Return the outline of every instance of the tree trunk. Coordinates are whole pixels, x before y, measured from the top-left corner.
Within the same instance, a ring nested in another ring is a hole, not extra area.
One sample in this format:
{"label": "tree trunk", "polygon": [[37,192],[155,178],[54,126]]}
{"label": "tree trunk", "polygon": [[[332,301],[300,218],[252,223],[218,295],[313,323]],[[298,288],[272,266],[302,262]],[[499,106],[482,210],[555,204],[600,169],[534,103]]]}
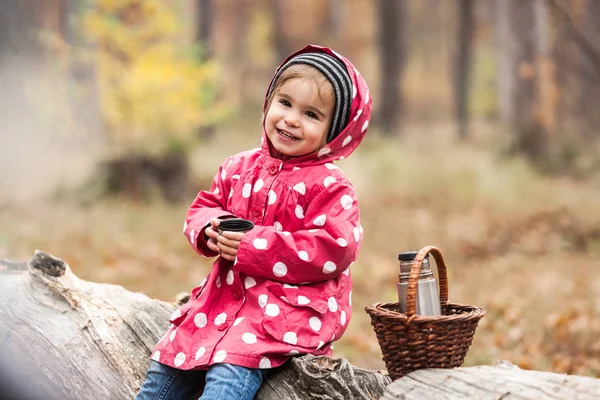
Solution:
{"label": "tree trunk", "polygon": [[343,0],[328,0],[327,9],[327,17],[324,22],[323,30],[326,37],[331,38],[335,41],[337,40],[341,31],[342,24],[343,20],[344,8],[344,4],[345,4]]}
{"label": "tree trunk", "polygon": [[[600,132],[597,128],[600,123],[600,117],[597,112],[598,106],[600,103],[600,1],[594,0],[587,0],[587,7],[586,20],[584,32],[589,39],[591,49],[590,51],[594,52],[599,56],[595,59],[588,58],[588,70],[592,72],[586,75],[594,77],[585,81],[583,87],[583,109],[589,126],[593,128],[589,130],[589,134],[599,137]],[[598,64],[594,67],[593,62]],[[593,73],[594,70],[598,72]]]}
{"label": "tree trunk", "polygon": [[[129,292],[121,286],[88,282],[77,278],[63,261],[37,250],[29,263],[15,263],[0,259],[0,382],[3,398],[60,400],[81,399],[133,399],[143,382],[151,351],[168,327],[168,319],[178,305],[186,302],[190,295],[180,295],[177,305],[149,298],[142,294]],[[498,367],[479,367],[415,371],[389,385],[391,379],[385,374],[351,366],[347,360],[307,355],[292,359],[269,375],[256,396],[256,400],[319,400],[376,399],[385,393],[384,399],[400,398],[407,399],[462,399],[469,396],[476,398],[531,399],[548,398],[591,399],[600,396],[600,379],[522,370],[504,363]]]}
{"label": "tree trunk", "polygon": [[292,51],[287,40],[284,27],[284,13],[282,8],[285,7],[284,3],[279,0],[270,0],[270,7],[272,11],[273,27],[273,33],[274,41],[278,62],[282,62]]}
{"label": "tree trunk", "polygon": [[533,159],[538,160],[545,154],[545,133],[543,127],[539,122],[537,111],[537,74],[536,57],[538,49],[536,39],[536,1],[508,0],[497,0],[497,23],[499,46],[498,56],[499,60],[498,87],[500,108],[502,119],[516,135],[515,142],[517,151],[522,152]]}
{"label": "tree trunk", "polygon": [[458,44],[458,49],[455,60],[455,84],[454,88],[455,94],[456,119],[458,126],[458,133],[461,140],[466,140],[468,136],[468,124],[469,120],[468,116],[469,84],[469,80],[471,68],[472,42],[474,31],[474,8],[475,4],[474,0],[460,0],[457,5],[458,13],[458,34],[457,38]]}
{"label": "tree trunk", "polygon": [[380,0],[378,4],[379,20],[380,82],[379,121],[383,134],[391,135],[398,127],[398,122],[402,109],[402,102],[400,86],[405,59],[402,33],[404,29],[404,20],[405,0]]}
{"label": "tree trunk", "polygon": [[196,39],[202,46],[202,58],[206,60],[212,58],[213,54],[212,22],[213,18],[213,4],[212,0],[197,0],[198,2],[197,8],[198,12],[198,24],[197,28]]}
{"label": "tree trunk", "polygon": [[[196,8],[197,10],[198,18],[196,34],[196,41],[201,45],[202,53],[202,60],[210,60],[213,56],[214,47],[213,40],[213,30],[212,21],[214,16],[213,11],[213,0],[197,0],[198,3]],[[200,128],[198,134],[201,139],[207,140],[213,138],[216,132],[214,125],[205,125]]]}

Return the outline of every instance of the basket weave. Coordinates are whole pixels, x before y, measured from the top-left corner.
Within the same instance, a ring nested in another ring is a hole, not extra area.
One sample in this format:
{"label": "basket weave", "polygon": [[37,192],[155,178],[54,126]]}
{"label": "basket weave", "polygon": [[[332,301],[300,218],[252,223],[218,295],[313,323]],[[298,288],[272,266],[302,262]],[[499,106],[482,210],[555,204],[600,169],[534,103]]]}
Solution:
{"label": "basket weave", "polygon": [[[433,246],[428,246],[419,250],[410,272],[407,294],[407,305],[406,314],[399,312],[399,303],[376,303],[365,308],[371,319],[371,323],[375,331],[389,375],[395,380],[415,370],[426,368],[453,368],[461,365],[470,346],[478,323],[485,314],[484,309],[474,306],[448,303],[448,291],[447,268],[440,250]],[[432,254],[436,262],[438,273],[442,316],[416,316],[416,304],[418,280],[422,263],[427,254]]]}

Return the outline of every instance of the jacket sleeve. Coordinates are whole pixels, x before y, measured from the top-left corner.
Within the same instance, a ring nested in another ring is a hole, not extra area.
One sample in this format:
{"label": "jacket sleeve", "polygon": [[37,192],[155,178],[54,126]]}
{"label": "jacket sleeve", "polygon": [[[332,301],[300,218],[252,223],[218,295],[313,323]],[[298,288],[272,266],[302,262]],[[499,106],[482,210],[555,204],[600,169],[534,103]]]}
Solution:
{"label": "jacket sleeve", "polygon": [[207,246],[204,231],[212,218],[218,218],[226,216],[234,216],[227,209],[227,198],[231,185],[226,166],[231,164],[231,157],[222,164],[214,178],[211,186],[210,191],[200,191],[192,204],[187,211],[183,229],[184,234],[196,252],[206,257],[213,257],[219,254],[211,250]]}
{"label": "jacket sleeve", "polygon": [[362,239],[362,229],[359,223],[359,210],[354,189],[348,182],[339,181],[328,186],[311,201],[306,210],[297,210],[296,215],[303,216],[303,229],[292,233],[278,231],[274,226],[257,226],[245,234],[241,242],[234,268],[251,276],[259,276],[290,284],[309,284],[334,278],[343,272],[348,273],[347,269],[356,259]]}

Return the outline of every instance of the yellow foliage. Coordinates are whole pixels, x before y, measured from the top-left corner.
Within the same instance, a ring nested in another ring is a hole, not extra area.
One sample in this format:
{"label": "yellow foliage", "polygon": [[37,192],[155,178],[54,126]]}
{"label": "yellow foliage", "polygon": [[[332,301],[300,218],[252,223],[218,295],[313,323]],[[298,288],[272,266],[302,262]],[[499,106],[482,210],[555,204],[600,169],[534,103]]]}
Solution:
{"label": "yellow foliage", "polygon": [[163,151],[165,147],[176,142],[182,145],[193,138],[193,134],[199,126],[213,122],[223,117],[225,108],[214,103],[214,83],[217,77],[217,67],[213,61],[200,62],[195,46],[185,41],[178,8],[174,2],[163,0],[96,0],[95,6],[81,15],[80,24],[84,37],[95,45],[93,57],[98,82],[101,111],[113,148],[123,151],[137,151],[148,152]]}

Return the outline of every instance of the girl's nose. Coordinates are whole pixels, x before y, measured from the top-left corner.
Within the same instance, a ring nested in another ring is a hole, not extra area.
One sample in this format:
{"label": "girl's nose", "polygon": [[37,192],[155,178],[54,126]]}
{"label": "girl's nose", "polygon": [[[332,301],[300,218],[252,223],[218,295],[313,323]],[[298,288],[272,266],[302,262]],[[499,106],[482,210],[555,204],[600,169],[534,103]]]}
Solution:
{"label": "girl's nose", "polygon": [[298,127],[299,125],[299,120],[295,114],[291,113],[284,118],[284,119],[287,125],[288,125],[292,127]]}

